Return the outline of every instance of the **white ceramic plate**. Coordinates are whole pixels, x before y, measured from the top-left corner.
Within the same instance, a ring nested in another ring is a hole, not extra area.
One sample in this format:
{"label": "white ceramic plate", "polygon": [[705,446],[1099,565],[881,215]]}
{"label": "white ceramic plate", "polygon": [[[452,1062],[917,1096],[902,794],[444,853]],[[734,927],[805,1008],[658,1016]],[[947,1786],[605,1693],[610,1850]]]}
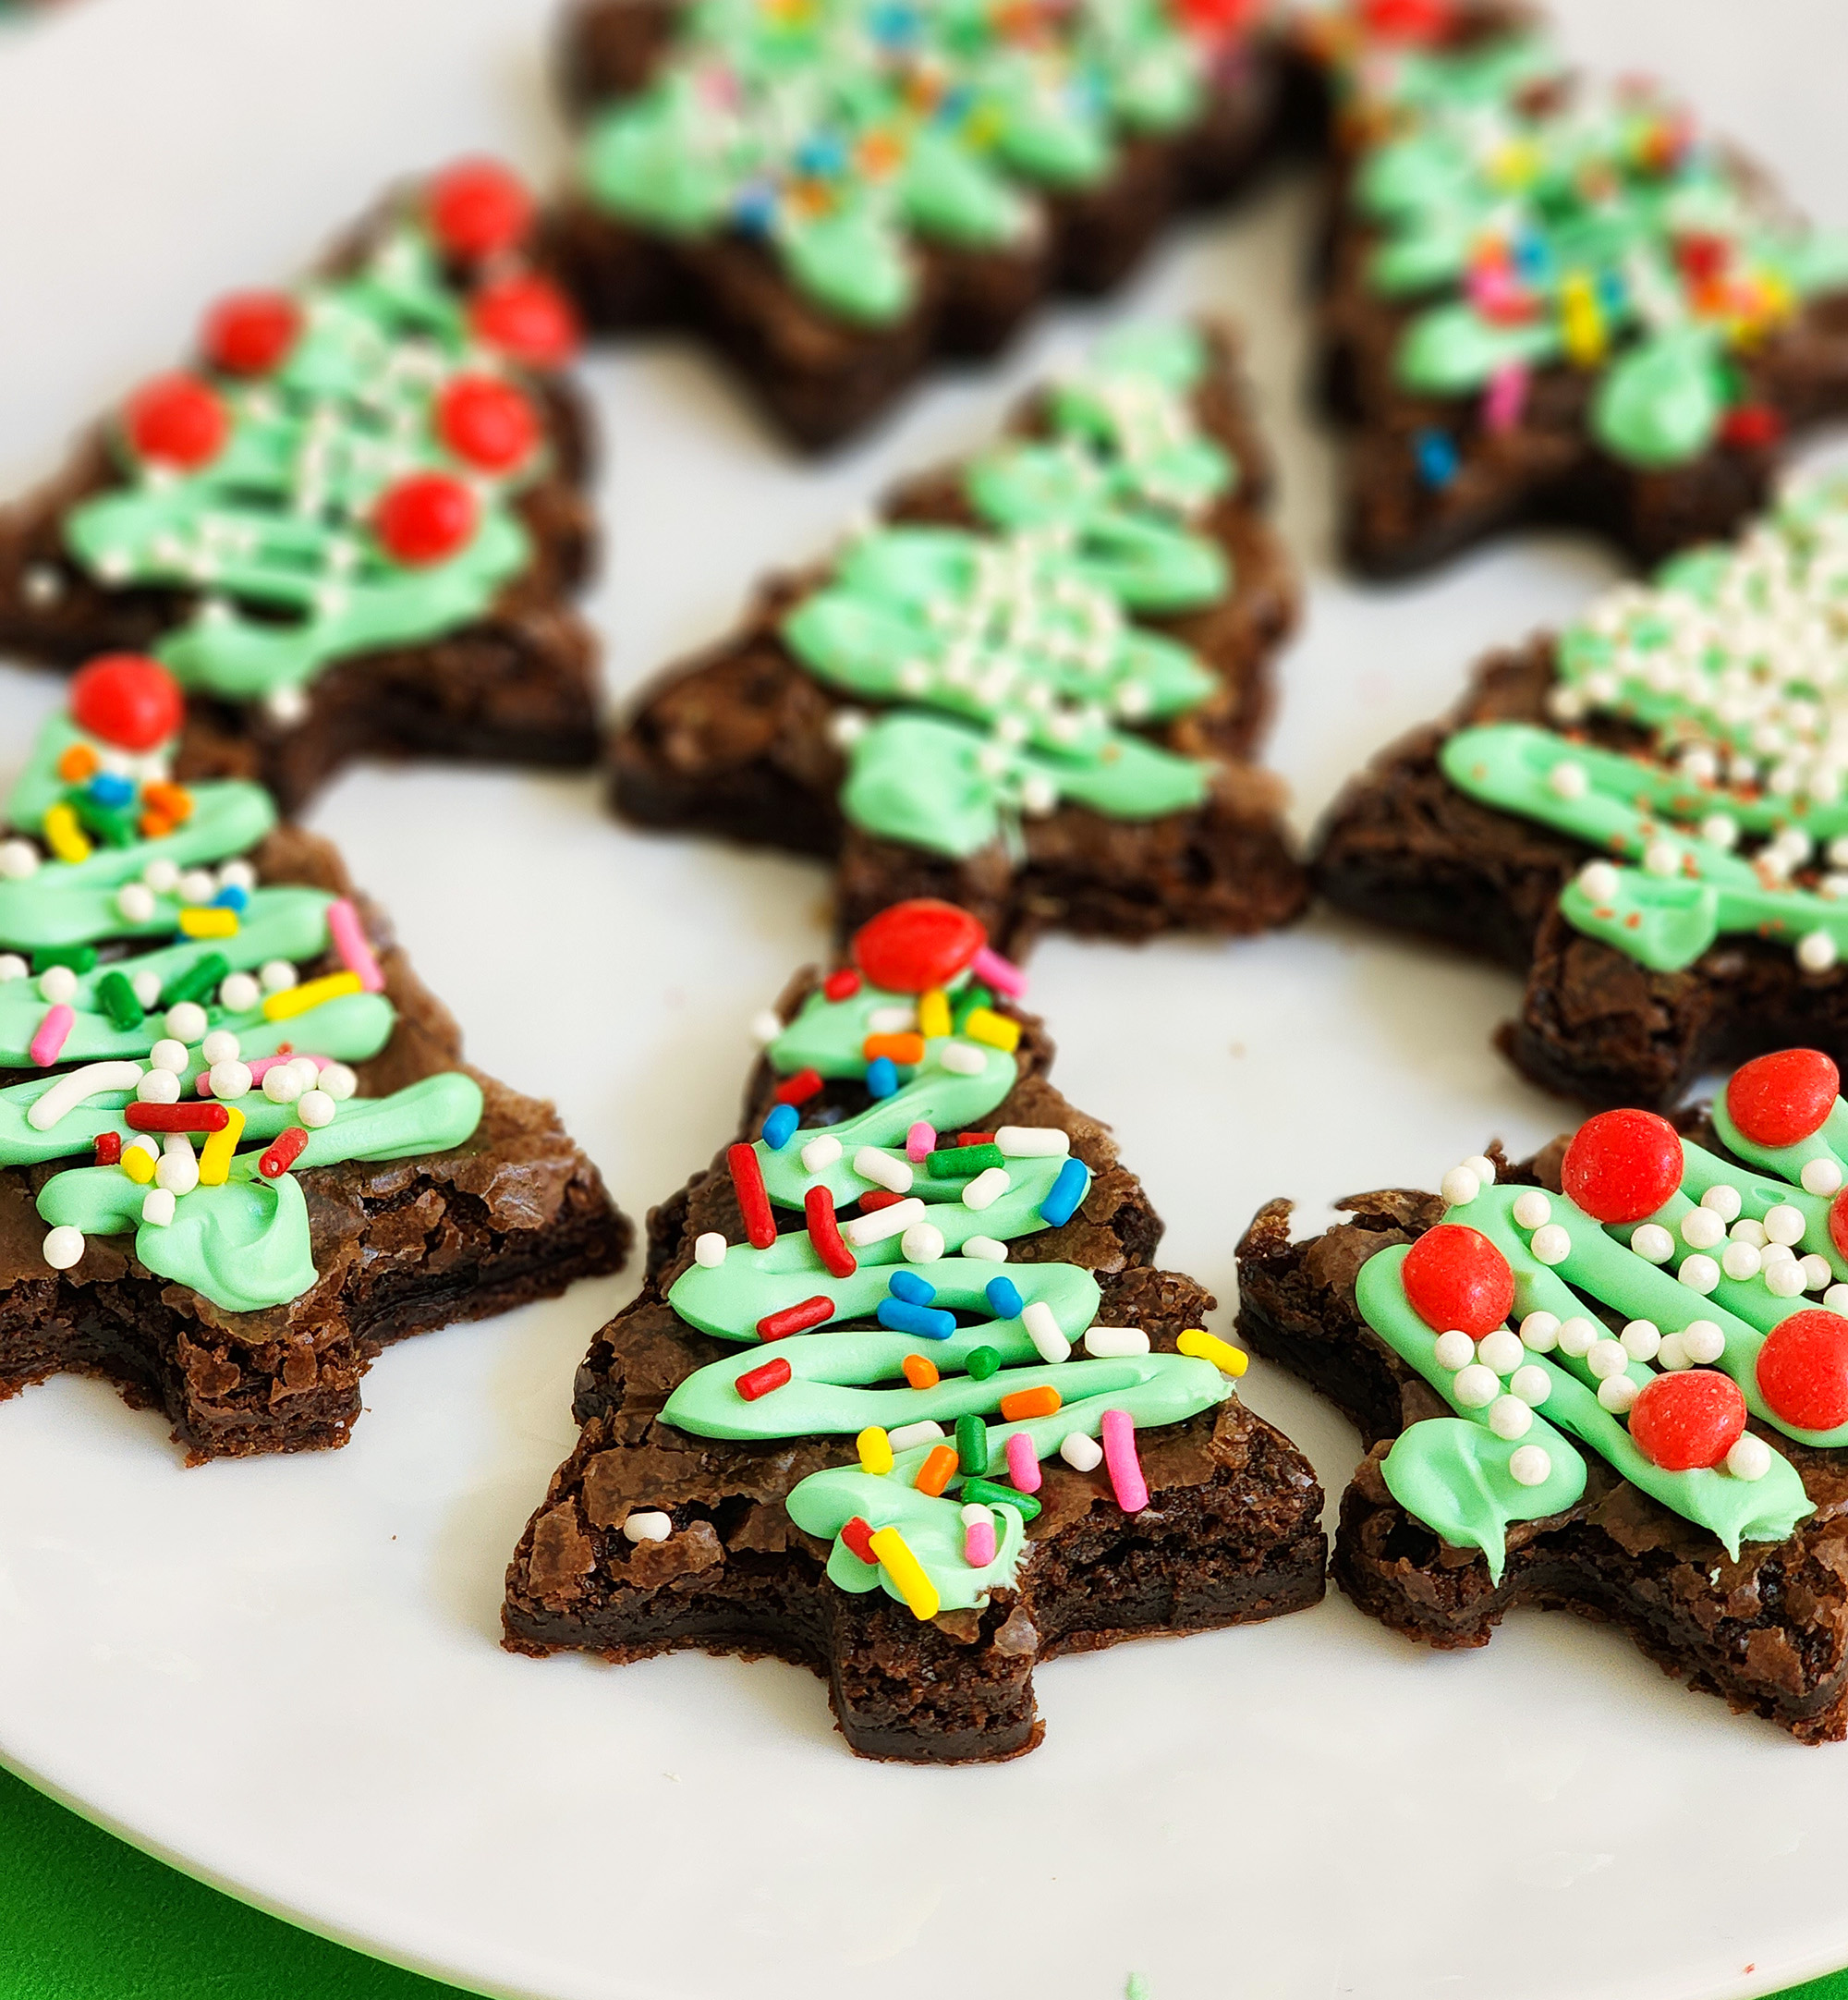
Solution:
{"label": "white ceramic plate", "polygon": [[[1702,2000],[1762,1992],[1848,1960],[1839,1855],[1848,1750],[1809,1750],[1672,1686],[1614,1636],[1562,1617],[1516,1616],[1487,1652],[1443,1659],[1409,1649],[1334,1600],[1269,1628],[1130,1647],[1042,1670],[1043,1749],[995,1771],[911,1771],[857,1762],[832,1730],[820,1682],[796,1669],[683,1658],[626,1669],[511,1658],[495,1646],[502,1566],[571,1432],[571,1370],[628,1279],[393,1352],[369,1378],[370,1413],[342,1454],[182,1471],[160,1425],[94,1384],[62,1380],[0,1408],[0,1755],[25,1774],[176,1863],[311,1926],[485,1991],[583,2000],[790,2000],[824,1994],[1116,1996],[1137,1971],[1156,2000],[1220,1995]],[[485,143],[545,168],[557,147],[540,68],[550,0],[91,0],[0,43],[0,491],[41,469],[76,422],[173,352],[216,288],[283,274],[390,176]],[[616,554],[599,600],[616,689],[723,625],[763,565],[810,554],[885,477],[979,439],[1017,387],[1121,313],[1205,304],[1245,311],[1289,479],[1285,522],[1314,584],[1274,751],[1310,816],[1367,752],[1444,703],[1474,652],[1573,610],[1610,566],[1565,540],[1505,546],[1415,590],[1364,595],[1334,579],[1326,558],[1330,452],[1296,416],[1305,190],[1179,238],[1108,312],[1058,314],[1002,370],[940,383],[869,446],[817,470],[789,461],[705,361],[672,342],[598,358],[590,375],[614,445],[602,499]],[[419,770],[353,773],[317,809],[493,1071],[557,1099],[632,1213],[668,1193],[729,1131],[750,1015],[823,939],[823,878],[806,865],[619,830],[584,780]],[[1325,920],[1257,945],[1044,948],[1034,969],[1073,1100],[1112,1120],[1171,1225],[1166,1255],[1231,1298],[1235,1237],[1262,1198],[1294,1193],[1310,1227],[1343,1190],[1434,1176],[1494,1133],[1528,1146],[1562,1121],[1488,1051],[1512,981]],[[1579,0],[1563,10],[1588,57],[1663,65],[1830,212],[1848,25],[1834,0],[1788,0],[1745,16],[1735,0]],[[1247,1395],[1304,1445],[1337,1494],[1356,1457],[1350,1431],[1262,1367]],[[0,675],[0,764],[15,765],[55,685]]]}

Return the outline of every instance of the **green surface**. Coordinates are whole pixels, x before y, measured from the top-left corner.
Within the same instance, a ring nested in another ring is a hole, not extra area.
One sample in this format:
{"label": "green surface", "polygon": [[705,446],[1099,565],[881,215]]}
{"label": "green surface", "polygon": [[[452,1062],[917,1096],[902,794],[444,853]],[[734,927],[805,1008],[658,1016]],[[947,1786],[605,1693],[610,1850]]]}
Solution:
{"label": "green surface", "polygon": [[[382,1965],[262,1915],[176,1873],[68,1812],[5,1772],[0,1775],[0,2000],[462,2000],[457,1989]],[[1781,2000],[1848,2000],[1848,1971],[1792,1991]],[[1147,2000],[1192,2000],[1192,1996],[1159,1994],[1150,1983]]]}

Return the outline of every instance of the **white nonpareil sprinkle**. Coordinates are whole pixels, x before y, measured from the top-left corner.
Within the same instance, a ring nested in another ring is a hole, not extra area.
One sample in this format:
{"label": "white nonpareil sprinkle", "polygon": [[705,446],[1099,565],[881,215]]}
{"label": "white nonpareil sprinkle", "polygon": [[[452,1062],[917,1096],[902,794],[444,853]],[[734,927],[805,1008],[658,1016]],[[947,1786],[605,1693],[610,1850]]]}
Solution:
{"label": "white nonpareil sprinkle", "polygon": [[1103,1359],[1119,1358],[1148,1353],[1150,1349],[1149,1335],[1140,1328],[1093,1326],[1084,1335],[1084,1347],[1088,1357]]}
{"label": "white nonpareil sprinkle", "polygon": [[30,970],[27,960],[15,953],[0,954],[0,983],[8,982],[25,977]]}
{"label": "white nonpareil sprinkle", "polygon": [[1528,1402],[1510,1393],[1498,1396],[1489,1407],[1487,1420],[1489,1427],[1495,1435],[1506,1441],[1514,1441],[1526,1434],[1533,1425],[1533,1413]]}
{"label": "white nonpareil sprinkle", "polygon": [[1800,1262],[1793,1259],[1769,1265],[1762,1274],[1765,1285],[1774,1297],[1787,1299],[1800,1297],[1805,1288],[1804,1273]]}
{"label": "white nonpareil sprinkle", "polygon": [[227,1030],[220,1029],[209,1032],[201,1043],[201,1056],[208,1067],[238,1059],[241,1054],[241,1047],[237,1036]]}
{"label": "white nonpareil sprinkle", "polygon": [[129,883],[117,891],[116,901],[117,911],[124,921],[131,924],[141,925],[152,921],[155,911],[156,901],[152,891],[142,883]]}
{"label": "white nonpareil sprinkle", "polygon": [[1100,1463],[1103,1456],[1100,1444],[1085,1433],[1075,1431],[1068,1433],[1059,1445],[1059,1456],[1069,1465],[1080,1472],[1090,1472]]}
{"label": "white nonpareil sprinkle", "polygon": [[1501,1393],[1501,1382],[1494,1371],[1478,1363],[1472,1363],[1457,1372],[1451,1386],[1456,1402],[1465,1409],[1487,1409]]}
{"label": "white nonpareil sprinkle", "polygon": [[1537,1311],[1525,1316],[1520,1323],[1519,1334],[1524,1346],[1532,1352],[1550,1353],[1557,1345],[1561,1322],[1555,1314],[1542,1311]]}
{"label": "white nonpareil sprinkle", "polygon": [[336,1115],[337,1107],[333,1098],[318,1088],[305,1090],[295,1104],[296,1116],[303,1126],[314,1130],[332,1123]]}
{"label": "white nonpareil sprinkle", "polygon": [[1640,1392],[1638,1386],[1626,1374],[1605,1377],[1599,1384],[1598,1398],[1600,1406],[1612,1414],[1623,1415],[1628,1412]]}
{"label": "white nonpareil sprinkle", "polygon": [[1552,1468],[1550,1455],[1544,1447],[1537,1445],[1523,1445],[1512,1454],[1509,1460],[1509,1472],[1518,1484],[1531,1488],[1543,1484],[1550,1475]]}
{"label": "white nonpareil sprinkle", "polygon": [[1561,1323],[1556,1335],[1558,1348],[1569,1357],[1583,1358],[1600,1336],[1600,1328],[1589,1318],[1575,1315]]}
{"label": "white nonpareil sprinkle", "polygon": [[1793,1247],[1801,1241],[1806,1227],[1806,1219],[1802,1211],[1790,1203],[1779,1203],[1769,1209],[1763,1219],[1763,1226],[1767,1238],[1773,1243]]}
{"label": "white nonpareil sprinkle", "polygon": [[1561,799],[1569,801],[1583,799],[1589,789],[1590,780],[1588,772],[1583,764],[1568,761],[1562,761],[1552,767],[1549,774],[1549,785],[1553,793]]}
{"label": "white nonpareil sprinkle", "polygon": [[206,1030],[208,1018],[203,1008],[194,1002],[181,1002],[167,1011],[163,1021],[167,1036],[187,1044],[197,1043]]}
{"label": "white nonpareil sprinkle", "polygon": [[1681,1219],[1680,1231],[1683,1239],[1690,1248],[1703,1250],[1713,1249],[1725,1239],[1726,1224],[1715,1210],[1702,1206],[1692,1209]]}
{"label": "white nonpareil sprinkle", "polygon": [[85,1240],[81,1231],[69,1225],[54,1226],[46,1235],[42,1245],[44,1262],[55,1270],[67,1270],[76,1265],[84,1254]]}
{"label": "white nonpareil sprinkle", "polygon": [[1596,905],[1608,905],[1615,901],[1621,887],[1621,877],[1615,866],[1606,861],[1591,861],[1580,870],[1576,883],[1583,894]]}
{"label": "white nonpareil sprinkle", "polygon": [[802,1147],[799,1156],[806,1172],[811,1175],[819,1174],[841,1158],[844,1150],[838,1139],[830,1134],[823,1133],[812,1139]]}
{"label": "white nonpareil sprinkle", "polygon": [[622,1534],[633,1544],[665,1542],[671,1535],[674,1527],[669,1514],[659,1510],[634,1511],[626,1516],[622,1524]]}
{"label": "white nonpareil sprinkle", "polygon": [[1743,1216],[1732,1223],[1728,1237],[1732,1240],[1762,1249],[1769,1240],[1762,1223],[1754,1218]]}
{"label": "white nonpareil sprinkle", "polygon": [[1497,1178],[1496,1169],[1492,1162],[1485,1155],[1469,1156],[1459,1164],[1475,1174],[1481,1186],[1493,1186]]}
{"label": "white nonpareil sprinkle", "polygon": [[140,1102],[158,1104],[174,1104],[178,1102],[181,1087],[178,1076],[169,1069],[153,1068],[141,1075],[135,1087],[136,1096]]}
{"label": "white nonpareil sprinkle", "polygon": [[1803,935],[1795,945],[1794,955],[1798,964],[1805,971],[1818,974],[1828,971],[1836,964],[1839,954],[1837,945],[1832,936],[1825,931],[1816,930]]}
{"label": "white nonpareil sprinkle", "polygon": [[1798,1261],[1803,1278],[1803,1290],[1812,1292],[1820,1292],[1832,1283],[1834,1274],[1829,1261],[1818,1253],[1809,1253]]}
{"label": "white nonpareil sprinkle", "polygon": [[1478,1342],[1477,1355],[1481,1363],[1494,1371],[1499,1375],[1506,1376],[1523,1362],[1526,1351],[1517,1335],[1506,1328],[1491,1331]]}
{"label": "white nonpareil sprinkle", "polygon": [[1666,1263],[1675,1251],[1674,1238],[1666,1228],[1655,1224],[1644,1224],[1634,1231],[1629,1246],[1633,1252],[1649,1262],[1657,1264]]}
{"label": "white nonpareil sprinkle", "polygon": [[1720,1263],[1704,1253],[1697,1252],[1684,1259],[1677,1271],[1677,1277],[1684,1286],[1702,1296],[1707,1296],[1715,1290],[1720,1280],[1721,1269]]}
{"label": "white nonpareil sprinkle", "polygon": [[772,1010],[766,1009],[755,1015],[749,1024],[750,1038],[760,1046],[767,1045],[777,1039],[783,1031],[784,1024],[780,1017]]}
{"label": "white nonpareil sprinkle", "polygon": [[1726,1470],[1732,1476],[1745,1482],[1755,1482],[1763,1478],[1769,1470],[1772,1460],[1771,1449],[1762,1439],[1748,1432],[1741,1435],[1729,1451],[1725,1462]]}
{"label": "white nonpareil sprinkle", "polygon": [[1562,1224],[1548,1223],[1534,1231],[1529,1245],[1533,1256],[1541,1263],[1550,1266],[1563,1262],[1571,1254],[1572,1241],[1569,1230]]}
{"label": "white nonpareil sprinkle", "polygon": [[1848,1315],[1848,1283],[1840,1283],[1830,1286],[1823,1296],[1821,1303],[1830,1310]]}
{"label": "white nonpareil sprinkle", "polygon": [[1538,1407],[1546,1401],[1550,1392],[1551,1379],[1545,1368],[1530,1363],[1516,1370],[1509,1380],[1510,1393],[1530,1406]]}
{"label": "white nonpareil sprinkle", "polygon": [[67,1004],[74,998],[78,986],[78,976],[70,967],[59,965],[49,968],[38,982],[38,989],[41,996],[50,1004]]}
{"label": "white nonpareil sprinkle", "polygon": [[9,880],[25,880],[34,874],[42,864],[38,850],[25,840],[11,839],[0,844],[0,877]]}
{"label": "white nonpareil sprinkle", "polygon": [[1831,1196],[1840,1190],[1843,1178],[1842,1169],[1833,1158],[1817,1158],[1806,1162],[1801,1171],[1801,1184],[1807,1192],[1825,1197]]}
{"label": "white nonpareil sprinkle", "polygon": [[1686,1350],[1682,1334],[1672,1332],[1664,1335],[1656,1358],[1658,1367],[1667,1372],[1680,1372],[1694,1365]]}
{"label": "white nonpareil sprinkle", "polygon": [[694,1253],[696,1263],[704,1268],[714,1268],[724,1263],[728,1245],[725,1237],[717,1231],[707,1231],[699,1234],[695,1239]]}
{"label": "white nonpareil sprinkle", "polygon": [[1452,1168],[1442,1177],[1440,1191],[1446,1205],[1452,1207],[1463,1206],[1474,1201],[1481,1191],[1478,1178],[1469,1168],[1459,1165]]}
{"label": "white nonpareil sprinkle", "polygon": [[1743,1203],[1741,1192],[1737,1187],[1728,1183],[1719,1183],[1707,1189],[1701,1198],[1700,1206],[1720,1215],[1723,1224],[1731,1225],[1738,1218]]}
{"label": "white nonpareil sprinkle", "polygon": [[1702,1319],[1690,1322],[1680,1332],[1679,1340],[1690,1364],[1710,1365],[1718,1361],[1725,1352],[1726,1341],[1723,1330],[1716,1322]]}
{"label": "white nonpareil sprinkle", "polygon": [[1470,1335],[1461,1330],[1452,1329],[1438,1335],[1434,1344],[1434,1357],[1439,1366],[1452,1372],[1472,1364],[1476,1358],[1476,1345]]}
{"label": "white nonpareil sprinkle", "polygon": [[1653,1360],[1659,1351],[1662,1337],[1660,1331],[1653,1322],[1638,1318],[1626,1323],[1620,1335],[1620,1343],[1626,1354],[1633,1360],[1646,1361]]}
{"label": "white nonpareil sprinkle", "polygon": [[1587,1367],[1594,1377],[1602,1380],[1622,1372],[1627,1368],[1630,1358],[1623,1345],[1618,1340],[1606,1336],[1595,1341],[1586,1357]]}
{"label": "white nonpareil sprinkle", "polygon": [[166,1226],[172,1224],[176,1209],[176,1198],[170,1189],[157,1186],[149,1189],[143,1198],[140,1213],[141,1221],[158,1226]]}
{"label": "white nonpareil sprinkle", "polygon": [[1543,1191],[1537,1189],[1530,1189],[1523,1191],[1515,1200],[1512,1212],[1514,1222],[1524,1229],[1536,1230],[1550,1221],[1551,1214],[1551,1201]]}
{"label": "white nonpareil sprinkle", "polygon": [[912,1263],[933,1263],[942,1259],[945,1253],[945,1239],[942,1232],[932,1223],[913,1224],[902,1233],[901,1250],[906,1262]]}

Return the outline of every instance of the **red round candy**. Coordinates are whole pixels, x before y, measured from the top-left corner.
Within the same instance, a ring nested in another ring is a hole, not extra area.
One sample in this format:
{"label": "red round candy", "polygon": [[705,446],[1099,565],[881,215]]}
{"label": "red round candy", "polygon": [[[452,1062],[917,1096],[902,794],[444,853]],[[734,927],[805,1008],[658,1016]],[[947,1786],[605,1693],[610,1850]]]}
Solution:
{"label": "red round candy", "polygon": [[1830,1431],[1848,1421],[1848,1318],[1819,1307],[1795,1312],[1767,1334],[1757,1361],[1757,1380],[1768,1404],[1781,1421],[1801,1431]]}
{"label": "red round candy", "polygon": [[1599,1115],[1587,1121],[1574,1137],[1562,1163],[1562,1187],[1568,1197],[1601,1224],[1637,1223],[1659,1210],[1679,1188],[1684,1165],[1680,1138],[1665,1118],[1639,1109],[1619,1109]]}
{"label": "red round candy", "polygon": [[488,471],[505,471],[517,465],[530,454],[540,436],[541,421],[530,401],[514,386],[494,376],[480,374],[458,376],[444,388],[436,409],[436,426],[443,442],[461,458]]}
{"label": "red round candy", "polygon": [[965,970],[988,940],[983,925],[966,910],[940,899],[915,898],[893,906],[863,925],[852,940],[852,955],[871,984],[892,993],[920,993],[944,985]]}
{"label": "red round candy", "polygon": [[478,506],[473,492],[459,481],[445,474],[431,472],[408,475],[385,491],[378,504],[373,522],[380,542],[394,558],[404,565],[421,566],[441,562],[454,555],[470,540],[476,525]]}
{"label": "red round candy", "polygon": [[1657,1375],[1641,1390],[1629,1412],[1629,1434],[1649,1460],[1665,1470],[1679,1471],[1715,1467],[1722,1462],[1745,1428],[1746,1408],[1741,1391],[1729,1375],[1705,1368]]}
{"label": "red round candy", "polygon": [[213,459],[223,448],[231,422],[224,403],[210,386],[189,375],[177,373],[156,378],[135,392],[127,404],[124,421],[127,437],[138,455],[147,462],[181,470],[194,470]]}
{"label": "red round candy", "polygon": [[290,353],[300,329],[300,311],[294,299],[281,292],[248,292],[228,296],[212,308],[205,320],[201,339],[202,351],[212,365],[226,372],[240,375],[262,375],[275,369]]}
{"label": "red round candy", "polygon": [[1459,1329],[1477,1339],[1504,1324],[1514,1302],[1514,1278],[1506,1258],[1486,1236],[1466,1226],[1442,1223],[1414,1242],[1402,1266],[1402,1282],[1408,1300],[1423,1321],[1437,1332]]}
{"label": "red round candy", "polygon": [[1840,1089],[1840,1073],[1834,1060],[1814,1049],[1791,1049],[1766,1055],[1745,1064],[1730,1079],[1725,1095],[1728,1113],[1743,1135],[1754,1143],[1767,1147],[1784,1147],[1797,1143],[1821,1128],[1834,1104]]}
{"label": "red round candy", "polygon": [[442,249],[451,257],[478,262],[516,247],[526,236],[532,221],[533,201],[524,185],[510,170],[496,161],[483,158],[460,161],[432,177],[427,190],[427,210],[431,226]]}
{"label": "red round candy", "polygon": [[1186,27],[1198,34],[1215,37],[1236,34],[1246,28],[1257,12],[1257,0],[1178,0],[1178,10]]}
{"label": "red round candy", "polygon": [[1453,11],[1451,0],[1364,0],[1362,14],[1367,30],[1379,38],[1406,41],[1430,41],[1442,34],[1450,27]]}
{"label": "red round candy", "polygon": [[1848,1257],[1848,1188],[1844,1188],[1836,1197],[1831,1204],[1828,1219],[1828,1226],[1833,1245],[1844,1257]]}
{"label": "red round candy", "polygon": [[184,718],[184,699],[169,670],[152,659],[131,654],[110,654],[91,661],[75,675],[70,684],[69,713],[76,725],[89,735],[113,746],[138,754],[151,750],[178,732]]}
{"label": "red round candy", "polygon": [[471,330],[481,343],[533,366],[556,366],[571,357],[580,338],[575,311],[561,292],[544,278],[518,274],[485,286],[474,295],[469,309]]}

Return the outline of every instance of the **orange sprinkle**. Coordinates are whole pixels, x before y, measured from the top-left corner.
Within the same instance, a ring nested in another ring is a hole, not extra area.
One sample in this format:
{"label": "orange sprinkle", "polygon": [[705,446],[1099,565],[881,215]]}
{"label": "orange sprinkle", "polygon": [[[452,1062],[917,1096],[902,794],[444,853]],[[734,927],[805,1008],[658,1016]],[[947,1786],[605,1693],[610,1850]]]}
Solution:
{"label": "orange sprinkle", "polygon": [[99,767],[99,761],[93,750],[88,744],[73,743],[61,754],[56,766],[57,775],[67,783],[79,783],[93,775]]}
{"label": "orange sprinkle", "polygon": [[142,814],[138,823],[140,832],[144,838],[152,840],[164,837],[174,830],[174,823],[160,812],[148,811]]}
{"label": "orange sprinkle", "polygon": [[939,1370],[926,1356],[914,1353],[905,1357],[902,1365],[905,1376],[911,1388],[922,1390],[936,1386],[941,1379]]}
{"label": "orange sprinkle", "polygon": [[1062,1407],[1062,1398],[1057,1388],[1048,1384],[1015,1392],[1002,1398],[999,1410],[1003,1420],[1011,1421],[1053,1414]]}
{"label": "orange sprinkle", "polygon": [[190,817],[193,810],[193,801],[190,794],[182,787],[164,781],[157,781],[144,786],[142,794],[144,801],[154,811],[164,815],[175,824],[182,823]]}
{"label": "orange sprinkle", "polygon": [[914,1483],[916,1489],[932,1496],[941,1496],[958,1466],[958,1456],[954,1447],[947,1443],[935,1445],[928,1455],[917,1473]]}
{"label": "orange sprinkle", "polygon": [[869,1062],[883,1055],[897,1065],[917,1067],[924,1061],[925,1046],[923,1037],[916,1032],[869,1035],[863,1043],[862,1055]]}

